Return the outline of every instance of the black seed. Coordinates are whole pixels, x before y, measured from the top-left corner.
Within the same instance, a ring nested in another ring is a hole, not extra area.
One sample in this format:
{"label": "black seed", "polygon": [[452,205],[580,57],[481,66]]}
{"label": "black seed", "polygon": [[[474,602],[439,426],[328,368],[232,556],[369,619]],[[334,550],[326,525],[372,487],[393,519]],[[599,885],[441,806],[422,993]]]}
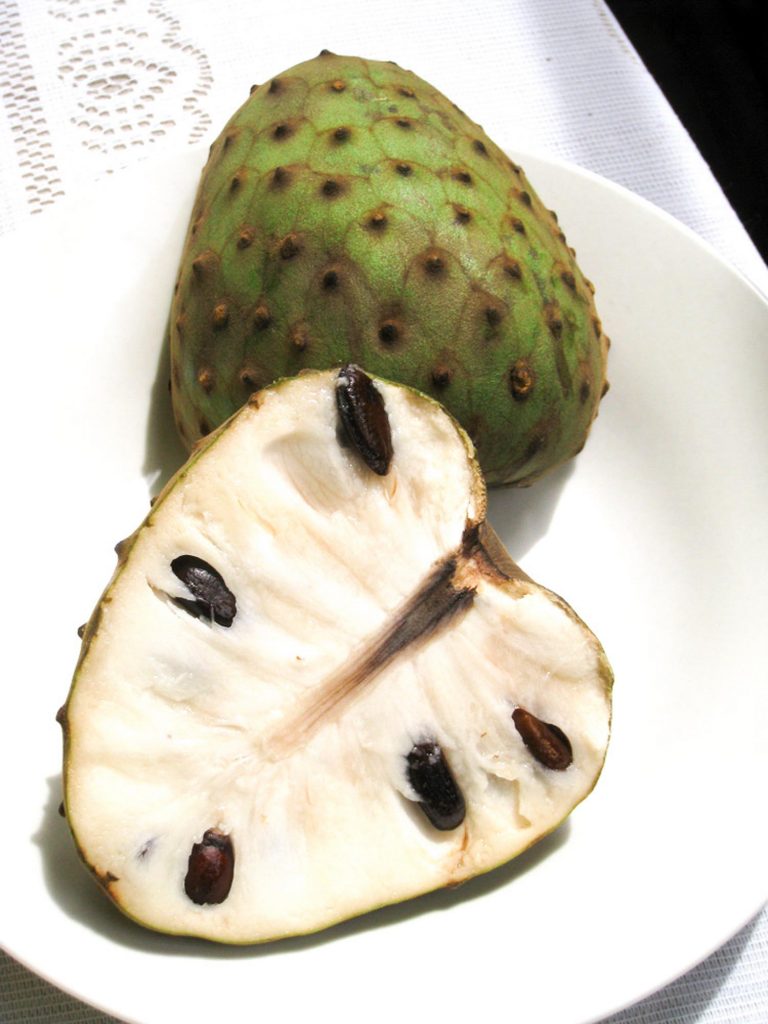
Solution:
{"label": "black seed", "polygon": [[333,270],[329,270],[323,275],[322,284],[323,289],[328,290],[335,290],[339,284],[339,276],[337,272]]}
{"label": "black seed", "polygon": [[230,837],[215,829],[210,829],[204,834],[202,842],[193,845],[188,862],[188,868],[184,883],[185,893],[195,904],[220,904],[227,898],[233,881],[235,857],[233,844]]}
{"label": "black seed", "polygon": [[341,423],[346,431],[348,437],[368,467],[378,475],[385,476],[388,472],[393,454],[390,423],[382,395],[373,382],[359,367],[349,364],[341,369],[336,384],[336,401]]}
{"label": "black seed", "polygon": [[211,620],[224,627],[231,627],[236,614],[236,599],[219,572],[202,559],[191,555],[181,555],[172,560],[171,568],[175,575],[182,581],[193,596],[194,600],[175,598],[173,602],[195,617]]}
{"label": "black seed", "polygon": [[398,163],[396,166],[396,172],[402,176],[407,177],[412,174],[412,168],[410,164],[404,163]]}
{"label": "black seed", "polygon": [[535,758],[548,769],[561,771],[567,769],[573,760],[571,743],[566,734],[557,726],[543,721],[522,707],[517,707],[512,715],[515,726],[525,745]]}
{"label": "black seed", "polygon": [[432,825],[441,832],[456,829],[464,820],[466,811],[464,797],[454,778],[447,760],[439,744],[432,740],[426,740],[413,746],[407,756],[407,776],[409,782],[419,797],[419,805]]}

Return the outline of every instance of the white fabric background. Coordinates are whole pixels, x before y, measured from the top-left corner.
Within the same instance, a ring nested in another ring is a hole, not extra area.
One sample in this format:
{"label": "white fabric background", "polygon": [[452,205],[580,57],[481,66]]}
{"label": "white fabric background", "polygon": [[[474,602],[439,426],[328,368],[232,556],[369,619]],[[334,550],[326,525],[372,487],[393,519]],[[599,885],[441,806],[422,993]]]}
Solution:
{"label": "white fabric background", "polygon": [[[97,180],[165,150],[211,140],[248,93],[249,86],[325,49],[395,61],[414,70],[453,98],[502,146],[545,153],[579,164],[635,191],[684,222],[768,295],[768,271],[692,141],[601,0],[327,0],[323,3],[301,0],[115,0],[0,0],[0,92],[5,116],[0,120],[0,235],[22,229],[29,219],[96,186]],[[610,1019],[612,1024],[764,1024],[768,1019],[768,914],[764,912],[707,961],[656,995]],[[111,1019],[71,1000],[0,953],[0,1023],[33,1024],[39,1021],[103,1024]]]}

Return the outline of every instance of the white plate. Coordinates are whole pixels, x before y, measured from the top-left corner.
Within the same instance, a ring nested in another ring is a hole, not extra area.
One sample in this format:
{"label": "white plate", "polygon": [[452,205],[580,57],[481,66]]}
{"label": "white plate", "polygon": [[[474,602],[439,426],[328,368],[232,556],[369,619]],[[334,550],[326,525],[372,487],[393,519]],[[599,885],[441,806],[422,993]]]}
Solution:
{"label": "white plate", "polygon": [[584,1024],[635,1000],[689,968],[738,930],[766,899],[765,799],[767,731],[768,520],[768,307],[755,291],[680,225],[627,192],[576,169],[518,154],[544,199],[557,210],[586,272],[598,285],[598,306],[613,342],[610,360],[611,389],[586,449],[575,463],[528,490],[493,495],[491,518],[527,571],[569,599],[602,639],[615,668],[615,729],[606,769],[596,791],[561,830],[512,865],[456,890],[381,911],[313,937],[252,949],[231,949],[147,933],[118,914],[103,898],[78,862],[57,807],[61,798],[59,730],[53,716],[65,697],[79,646],[75,629],[87,617],[113,567],[112,545],[143,518],[150,492],[180,461],[169,414],[161,339],[178,253],[203,154],[188,150],[94,188],[90,202],[50,214],[0,248],[0,276],[4,291],[4,470],[3,619],[5,626],[0,776],[3,781],[0,940],[12,955],[66,990],[129,1021],[156,1024],[273,1019],[302,1022],[325,1010],[338,1022],[513,1020],[550,1024]]}

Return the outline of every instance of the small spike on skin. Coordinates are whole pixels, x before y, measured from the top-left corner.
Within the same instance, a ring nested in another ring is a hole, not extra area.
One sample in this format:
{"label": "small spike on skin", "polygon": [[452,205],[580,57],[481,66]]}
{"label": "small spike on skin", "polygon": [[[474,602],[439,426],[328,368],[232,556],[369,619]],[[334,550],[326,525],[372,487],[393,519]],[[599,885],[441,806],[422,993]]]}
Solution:
{"label": "small spike on skin", "polygon": [[513,397],[516,401],[523,401],[529,398],[534,386],[534,376],[529,364],[524,359],[519,359],[513,365],[510,371],[509,380],[510,387]]}
{"label": "small spike on skin", "polygon": [[451,370],[443,364],[440,364],[434,368],[431,374],[431,379],[433,384],[436,388],[443,389],[447,387],[451,383],[452,375]]}
{"label": "small spike on skin", "polygon": [[425,255],[424,262],[424,268],[428,275],[435,277],[442,275],[445,269],[445,263],[442,257],[437,252],[429,252]]}
{"label": "small spike on skin", "polygon": [[255,232],[250,228],[243,228],[238,237],[237,244],[237,248],[241,250],[249,248],[253,244],[255,237]]}
{"label": "small spike on skin", "polygon": [[482,140],[477,139],[473,141],[473,149],[482,156],[487,157],[489,154],[486,146]]}
{"label": "small spike on skin", "polygon": [[222,330],[228,325],[230,316],[228,304],[221,302],[216,305],[212,312],[211,322],[214,330]]}
{"label": "small spike on skin", "polygon": [[396,170],[398,174],[404,177],[408,177],[412,175],[413,171],[411,165],[403,162],[399,162],[401,163],[396,164]]}
{"label": "small spike on skin", "polygon": [[87,625],[88,624],[83,624],[78,627],[77,632],[78,638],[83,639]]}
{"label": "small spike on skin", "polygon": [[375,231],[380,231],[384,229],[388,223],[386,215],[380,211],[375,211],[369,218],[367,222],[367,227],[368,227]]}
{"label": "small spike on skin", "polygon": [[338,144],[348,142],[351,136],[351,130],[346,127],[342,126],[334,130],[332,135],[333,141]]}
{"label": "small spike on skin", "polygon": [[342,79],[337,79],[330,83],[330,88],[333,92],[340,93],[345,91],[346,87],[346,83]]}
{"label": "small spike on skin", "polygon": [[267,305],[262,303],[258,305],[254,311],[253,318],[253,324],[256,331],[263,331],[271,325],[272,321],[272,317]]}
{"label": "small spike on skin", "polygon": [[379,328],[379,338],[384,345],[393,345],[400,339],[401,329],[397,321],[390,319],[382,322]]}
{"label": "small spike on skin", "polygon": [[279,252],[282,259],[287,261],[296,257],[300,251],[300,246],[298,238],[295,233],[291,233],[284,238],[281,243]]}

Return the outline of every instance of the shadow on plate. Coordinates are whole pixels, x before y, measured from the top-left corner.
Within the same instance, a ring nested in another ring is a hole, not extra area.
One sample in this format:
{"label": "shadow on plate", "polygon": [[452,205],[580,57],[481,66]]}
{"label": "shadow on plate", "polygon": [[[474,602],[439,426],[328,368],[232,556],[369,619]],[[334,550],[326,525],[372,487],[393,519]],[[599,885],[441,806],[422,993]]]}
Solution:
{"label": "shadow on plate", "polygon": [[197,939],[163,935],[144,928],[125,917],[100,890],[78,856],[66,822],[59,812],[62,795],[62,778],[58,775],[48,778],[49,795],[38,832],[33,837],[41,852],[44,879],[51,897],[65,914],[116,944],[154,954],[222,959],[255,958],[305,950],[376,929],[403,924],[417,916],[449,911],[458,904],[483,897],[510,885],[563,847],[570,833],[570,823],[567,819],[557,830],[509,863],[452,889],[442,889],[396,905],[381,908],[311,935],[294,937],[260,945],[228,946]]}

